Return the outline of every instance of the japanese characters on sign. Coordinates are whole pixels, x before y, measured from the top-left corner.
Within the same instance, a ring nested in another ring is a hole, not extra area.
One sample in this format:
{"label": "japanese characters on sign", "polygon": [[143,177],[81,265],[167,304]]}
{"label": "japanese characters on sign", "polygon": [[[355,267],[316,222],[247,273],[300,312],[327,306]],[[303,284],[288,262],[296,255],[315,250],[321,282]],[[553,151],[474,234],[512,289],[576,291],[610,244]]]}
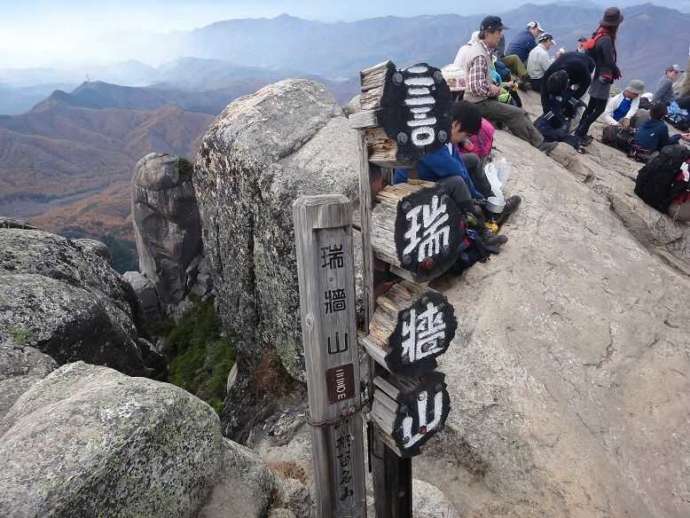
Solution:
{"label": "japanese characters on sign", "polygon": [[393,436],[401,452],[407,455],[414,455],[418,453],[420,447],[424,444],[438,431],[443,427],[450,410],[450,399],[446,387],[443,374],[434,372],[426,381],[422,383],[412,392],[404,395],[401,399],[397,417],[395,422]]}
{"label": "japanese characters on sign", "polygon": [[397,255],[403,268],[417,275],[431,278],[439,275],[449,268],[455,262],[464,236],[459,210],[456,204],[445,192],[440,185],[420,190],[407,196],[399,203],[395,226],[395,242]]}
{"label": "japanese characters on sign", "polygon": [[395,140],[398,148],[398,158],[402,160],[410,160],[418,158],[424,154],[435,150],[450,140],[450,109],[452,100],[450,91],[440,70],[425,63],[421,63],[393,73],[389,78],[385,87],[381,104],[383,111],[378,118],[388,137]]}
{"label": "japanese characters on sign", "polygon": [[425,373],[437,368],[436,358],[445,353],[454,337],[457,329],[457,320],[454,314],[453,308],[442,294],[433,290],[428,290],[424,296],[409,308],[401,313],[395,330],[389,340],[390,351],[386,357],[387,364],[394,372],[404,375],[412,375]]}

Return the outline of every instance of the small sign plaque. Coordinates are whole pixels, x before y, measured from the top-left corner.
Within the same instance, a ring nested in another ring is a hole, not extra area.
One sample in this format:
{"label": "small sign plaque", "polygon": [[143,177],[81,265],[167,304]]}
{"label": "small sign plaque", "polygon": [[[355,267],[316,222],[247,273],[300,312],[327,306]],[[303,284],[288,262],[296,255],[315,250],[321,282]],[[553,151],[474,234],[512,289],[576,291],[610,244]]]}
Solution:
{"label": "small sign plaque", "polygon": [[333,368],[327,370],[326,375],[329,401],[332,405],[346,400],[354,398],[355,392],[355,385],[353,364],[352,363]]}

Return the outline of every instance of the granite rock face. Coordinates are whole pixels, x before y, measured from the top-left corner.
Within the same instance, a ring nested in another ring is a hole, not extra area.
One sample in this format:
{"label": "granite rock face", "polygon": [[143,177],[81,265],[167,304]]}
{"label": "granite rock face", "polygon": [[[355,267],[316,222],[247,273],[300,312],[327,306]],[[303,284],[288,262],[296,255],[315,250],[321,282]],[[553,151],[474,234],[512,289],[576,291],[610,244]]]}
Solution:
{"label": "granite rock face", "polygon": [[210,262],[220,315],[226,329],[239,337],[238,352],[251,368],[266,348],[276,348],[285,369],[295,378],[304,380],[292,211],[292,204],[299,195],[342,193],[356,201],[358,186],[358,138],[331,94],[320,84],[306,80],[286,80],[266,87],[229,105],[205,135],[195,166],[194,180],[201,216],[206,254]]}
{"label": "granite rock face", "polygon": [[0,488],[0,516],[51,516],[56,517],[99,516],[107,509],[108,516],[147,516],[151,517],[192,516],[205,500],[218,476],[222,441],[217,415],[210,407],[182,389],[143,378],[131,378],[108,368],[92,366],[79,362],[64,366],[30,388],[14,405],[0,422]]}
{"label": "granite rock face", "polygon": [[148,278],[155,287],[163,307],[173,306],[183,300],[195,283],[199,264],[199,258],[202,254],[201,225],[192,181],[193,167],[187,160],[173,155],[150,153],[137,162],[132,182],[132,211],[140,272]]}
{"label": "granite rock face", "polygon": [[[613,516],[681,518],[690,515],[690,439],[686,431],[690,417],[690,278],[669,261],[662,261],[611,203],[610,194],[627,197],[639,166],[610,158],[605,165],[598,163],[596,142],[578,164],[591,170],[589,178],[565,168],[501,130],[494,139],[498,156],[506,157],[514,166],[507,190],[525,199],[504,229],[510,240],[500,254],[485,264],[477,264],[460,278],[445,278],[435,284],[455,307],[460,331],[438,367],[445,373],[453,408],[447,422],[446,440],[430,443],[428,448],[437,462],[434,468],[426,467],[425,479],[437,485],[458,509],[476,517],[551,516]],[[631,211],[649,211],[644,205],[630,203]]]}
{"label": "granite rock face", "polygon": [[178,387],[144,378],[132,378],[111,369],[78,362],[63,366],[48,374],[55,366],[53,361],[36,350],[0,347],[0,387],[5,388],[7,380],[30,385],[6,412],[0,407],[0,498],[0,516],[44,517],[121,516],[222,518],[229,516],[260,518],[267,516],[273,508],[288,510],[298,516],[308,516],[311,503],[307,489],[296,480],[284,480],[273,471],[252,450],[222,438],[218,416],[209,405]]}
{"label": "granite rock face", "polygon": [[5,228],[0,230],[0,345],[31,346],[47,354],[60,364],[80,360],[112,367],[129,374],[140,375],[152,375],[160,361],[146,357],[149,353],[140,346],[134,308],[136,304],[132,289],[104,259],[98,250],[56,235],[36,230]]}
{"label": "granite rock face", "polygon": [[0,420],[4,416],[18,398],[35,383],[45,377],[57,367],[56,362],[49,356],[31,347],[13,346],[0,346]]}

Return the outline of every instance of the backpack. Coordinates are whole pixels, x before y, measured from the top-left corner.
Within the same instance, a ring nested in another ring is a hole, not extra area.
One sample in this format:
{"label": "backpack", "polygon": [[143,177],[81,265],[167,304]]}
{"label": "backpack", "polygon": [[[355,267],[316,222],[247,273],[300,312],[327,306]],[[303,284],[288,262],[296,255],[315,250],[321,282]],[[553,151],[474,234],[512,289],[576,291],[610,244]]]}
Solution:
{"label": "backpack", "polygon": [[662,212],[666,213],[674,198],[689,188],[688,182],[676,180],[676,177],[684,162],[690,159],[690,150],[681,145],[665,146],[659,154],[652,158],[638,173],[634,192],[647,204]]}
{"label": "backpack", "polygon": [[635,136],[635,130],[632,128],[625,128],[618,126],[611,125],[609,126],[605,126],[602,133],[602,142],[605,144],[616,148],[627,153],[631,150]]}
{"label": "backpack", "polygon": [[608,31],[604,31],[600,29],[598,29],[591,38],[586,39],[581,45],[584,51],[591,57],[594,52],[597,43],[599,39],[600,39],[604,36],[609,34]]}

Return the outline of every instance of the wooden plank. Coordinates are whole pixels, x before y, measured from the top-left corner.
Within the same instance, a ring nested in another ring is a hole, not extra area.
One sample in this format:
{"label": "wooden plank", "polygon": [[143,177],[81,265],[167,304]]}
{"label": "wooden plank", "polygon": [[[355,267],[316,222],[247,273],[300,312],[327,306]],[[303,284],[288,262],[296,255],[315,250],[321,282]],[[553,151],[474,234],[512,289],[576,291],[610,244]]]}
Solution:
{"label": "wooden plank", "polygon": [[311,424],[317,515],[328,518],[366,518],[362,425],[360,411],[360,378],[355,310],[354,269],[352,238],[352,214],[350,201],[343,195],[300,196],[293,207],[300,299],[300,307]]}
{"label": "wooden plank", "polygon": [[354,129],[359,129],[372,128],[378,126],[377,111],[373,110],[362,111],[356,112],[350,115],[348,119],[350,126]]}

